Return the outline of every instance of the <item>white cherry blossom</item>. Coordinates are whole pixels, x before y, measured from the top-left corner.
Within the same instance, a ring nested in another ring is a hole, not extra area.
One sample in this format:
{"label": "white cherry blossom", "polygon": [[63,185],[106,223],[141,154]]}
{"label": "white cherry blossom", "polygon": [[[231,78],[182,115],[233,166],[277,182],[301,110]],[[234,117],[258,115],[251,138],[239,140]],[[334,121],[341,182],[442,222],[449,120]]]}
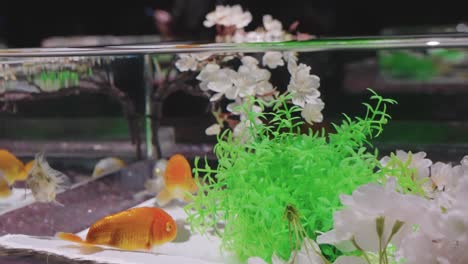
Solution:
{"label": "white cherry blossom", "polygon": [[230,5],[224,6],[218,5],[214,11],[207,14],[206,19],[203,23],[205,27],[212,27],[215,25],[220,25],[229,27],[230,26],[234,26],[239,29],[243,28],[249,24],[252,20],[252,16],[250,12],[246,11],[244,12],[240,5],[228,6]]}
{"label": "white cherry blossom", "polygon": [[263,16],[263,25],[266,30],[266,31],[270,31],[281,32],[283,29],[282,23],[278,20],[273,18],[272,16],[268,14]]}
{"label": "white cherry blossom", "polygon": [[208,135],[218,135],[221,131],[221,126],[218,124],[214,124],[212,125],[207,128],[206,127],[205,134]]}
{"label": "white cherry blossom", "polygon": [[436,188],[440,191],[453,187],[453,181],[455,181],[457,176],[456,173],[451,165],[440,162],[436,162],[436,163],[430,166],[430,179],[431,179],[430,183]]}
{"label": "white cherry blossom", "polygon": [[220,65],[211,63],[206,65],[198,75],[197,75],[196,79],[202,82],[199,85],[202,91],[206,91],[209,90],[207,86],[209,82],[214,81],[218,79],[218,74],[220,69]]}
{"label": "white cherry blossom", "polygon": [[257,94],[257,89],[261,91],[270,90],[272,89],[272,85],[269,81],[271,74],[268,70],[262,69],[257,66],[259,62],[254,58],[249,56],[245,56],[242,60],[243,65],[240,66],[237,72],[237,74],[233,80],[234,86],[238,91],[238,95],[242,98],[250,96]]}
{"label": "white cherry blossom", "polygon": [[282,52],[268,51],[270,52],[265,52],[265,53],[262,60],[262,64],[272,69],[276,69],[278,66],[282,66],[284,65],[283,56],[281,53]]}
{"label": "white cherry blossom", "polygon": [[263,24],[266,31],[265,36],[265,41],[269,42],[280,41],[284,40],[285,36],[283,29],[282,23],[278,20],[274,19],[271,15],[266,15],[264,16],[263,17]]}
{"label": "white cherry blossom", "polygon": [[234,86],[233,81],[237,73],[233,70],[229,68],[221,68],[215,64],[207,64],[197,77],[197,79],[201,81],[200,86],[201,90],[206,91],[212,91],[216,93],[210,98],[210,101],[215,101],[219,100],[223,96],[229,99],[235,99],[238,95],[238,89]]}
{"label": "white cherry blossom", "polygon": [[323,116],[321,112],[324,108],[324,104],[322,100],[318,98],[312,101],[305,104],[301,112],[301,116],[304,118],[307,123],[311,124],[315,123],[319,123],[323,121]]}
{"label": "white cherry blossom", "polygon": [[212,56],[212,53],[204,52],[200,53],[197,53],[179,54],[179,60],[176,61],[175,65],[181,72],[190,71],[196,71],[198,68],[199,62],[203,61],[207,59]]}
{"label": "white cherry blossom", "polygon": [[190,54],[180,54],[179,56],[179,60],[176,61],[175,66],[182,72],[189,71],[193,71],[197,70],[198,64],[198,62],[195,57]]}
{"label": "white cherry blossom", "polygon": [[320,96],[318,89],[320,85],[320,79],[318,76],[310,74],[310,67],[302,63],[295,67],[291,73],[291,79],[287,89],[292,94],[293,98],[293,104],[304,107],[307,102],[312,102]]}
{"label": "white cherry blossom", "polygon": [[[356,250],[350,240],[354,239],[356,244],[365,251],[378,252],[380,242],[384,245],[391,237],[391,242],[398,245],[405,236],[411,232],[413,224],[418,223],[419,218],[425,215],[424,213],[428,207],[428,201],[421,197],[401,194],[396,191],[396,179],[392,177],[388,179],[387,184],[385,187],[372,183],[362,186],[355,190],[351,196],[345,195],[339,196],[345,208],[334,213],[334,229],[319,236],[316,241],[320,244],[333,244],[344,251]],[[382,234],[380,238],[377,232],[379,220],[382,225]],[[394,232],[396,226],[400,225],[396,232]]]}

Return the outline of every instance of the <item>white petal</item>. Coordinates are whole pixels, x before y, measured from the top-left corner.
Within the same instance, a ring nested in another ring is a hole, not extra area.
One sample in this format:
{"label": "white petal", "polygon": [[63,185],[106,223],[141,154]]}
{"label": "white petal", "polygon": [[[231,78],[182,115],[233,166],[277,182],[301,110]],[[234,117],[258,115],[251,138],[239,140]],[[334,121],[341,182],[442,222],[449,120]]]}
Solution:
{"label": "white petal", "polygon": [[211,127],[206,128],[205,133],[207,135],[218,135],[220,133],[221,129],[220,125],[218,124],[214,124],[210,126]]}
{"label": "white petal", "polygon": [[272,69],[274,69],[278,67],[279,66],[283,66],[284,64],[284,63],[281,52],[266,52],[263,57],[262,60],[262,64]]}
{"label": "white petal", "polygon": [[235,99],[239,96],[240,92],[240,91],[237,87],[233,86],[231,86],[226,90],[225,95],[226,93],[226,98],[233,100]]}
{"label": "white petal", "polygon": [[250,257],[249,259],[248,257],[247,263],[250,264],[269,264],[261,258],[259,257]]}
{"label": "white petal", "polygon": [[207,87],[211,90],[216,92],[223,93],[227,90],[232,87],[232,84],[227,82],[215,81],[217,82],[212,82],[208,83]]}
{"label": "white petal", "polygon": [[250,66],[255,66],[259,64],[258,60],[251,56],[244,56],[241,60],[241,63],[242,61],[243,65]]}
{"label": "white petal", "polygon": [[213,95],[210,99],[210,101],[217,101],[225,94],[221,93],[217,93]]}
{"label": "white petal", "polygon": [[337,258],[337,260],[333,263],[336,264],[366,264],[366,261],[362,258],[355,256],[341,256]]}

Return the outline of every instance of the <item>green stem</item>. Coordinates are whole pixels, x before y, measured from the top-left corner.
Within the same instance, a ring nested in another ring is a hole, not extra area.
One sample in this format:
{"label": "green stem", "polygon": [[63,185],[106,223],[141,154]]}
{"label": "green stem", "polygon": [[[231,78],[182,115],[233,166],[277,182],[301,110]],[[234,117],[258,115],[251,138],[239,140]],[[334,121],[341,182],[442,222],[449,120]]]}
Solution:
{"label": "green stem", "polygon": [[371,264],[370,260],[366,252],[359,246],[355,240],[355,239],[356,238],[352,237],[351,241],[354,246],[355,246],[358,251],[360,251],[368,264]]}

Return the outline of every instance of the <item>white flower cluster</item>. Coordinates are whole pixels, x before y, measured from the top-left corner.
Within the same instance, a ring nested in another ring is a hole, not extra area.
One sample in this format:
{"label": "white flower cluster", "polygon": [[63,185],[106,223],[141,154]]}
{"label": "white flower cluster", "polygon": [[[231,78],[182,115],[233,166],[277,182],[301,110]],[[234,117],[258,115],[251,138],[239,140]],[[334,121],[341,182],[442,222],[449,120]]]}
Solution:
{"label": "white flower cluster", "polygon": [[208,58],[213,54],[204,52],[205,53],[196,53],[180,54],[178,55],[179,59],[176,61],[175,65],[179,71],[183,72],[188,71],[194,71],[198,70],[202,62],[208,59]]}
{"label": "white flower cluster", "polygon": [[287,32],[283,29],[283,25],[279,20],[275,19],[270,15],[263,15],[263,27],[258,28],[254,31],[245,32],[242,28],[235,31],[232,37],[232,42],[236,43],[249,42],[274,42],[292,40],[292,36]]}
{"label": "white flower cluster", "polygon": [[[233,133],[235,137],[241,137],[249,127],[261,122],[258,118],[254,120],[249,120],[239,107],[245,103],[247,99],[253,96],[268,102],[276,98],[279,93],[270,81],[271,73],[268,69],[275,69],[286,65],[291,77],[287,90],[292,96],[292,103],[302,109],[301,116],[310,124],[323,121],[322,111],[325,103],[320,99],[320,93],[318,89],[320,85],[319,77],[310,73],[311,68],[305,64],[297,63],[298,58],[294,52],[285,52],[269,51],[264,54],[260,63],[256,58],[239,54],[213,54],[205,53],[179,54],[175,66],[180,72],[193,71],[200,71],[196,78],[200,83],[200,89],[210,94],[210,102],[216,102],[224,98],[235,101],[227,106],[227,110],[233,115],[239,116],[240,121],[234,129]],[[257,41],[280,41],[287,40],[288,34],[284,31],[281,22],[268,15],[263,16],[263,27],[253,32],[244,32],[243,28],[251,22],[253,16],[248,12],[244,12],[238,4],[234,6],[217,6],[215,10],[207,15],[204,24],[207,28],[216,25],[227,27],[235,26],[236,30],[226,32],[222,34],[233,34],[232,38],[234,42]],[[215,135],[221,132],[223,120],[217,119],[217,124],[213,124],[204,131],[209,135]],[[230,67],[221,67],[222,63],[230,60],[237,56],[241,61],[241,66],[236,70]],[[261,114],[262,110],[258,105],[252,104],[254,112]],[[231,38],[224,38],[226,42]]]}
{"label": "white flower cluster", "polygon": [[[346,207],[334,214],[334,229],[317,237],[318,244],[333,244],[344,252],[359,250],[363,252],[363,258],[358,263],[368,263],[365,259],[368,254],[393,258],[392,264],[401,261],[407,264],[457,264],[468,263],[468,202],[468,155],[463,159],[460,165],[453,166],[439,162],[433,164],[430,160],[425,158],[426,154],[422,152],[414,154],[398,150],[396,156],[405,165],[416,170],[416,177],[422,180],[426,191],[425,195],[404,194],[395,177],[389,176],[385,187],[373,183],[362,186],[353,192],[351,196],[341,195],[342,204]],[[388,255],[385,251],[388,245],[393,245],[396,249],[394,256]],[[381,161],[382,165],[387,165],[390,158],[385,156]]]}
{"label": "white flower cluster", "polygon": [[[234,100],[234,102],[229,104],[226,109],[234,115],[240,115],[240,122],[234,130],[234,136],[240,136],[248,127],[252,125],[240,107],[250,96],[263,96],[267,100],[272,98],[276,91],[270,81],[271,73],[267,70],[259,67],[258,60],[250,56],[244,56],[241,60],[242,64],[237,71],[230,68],[222,68],[216,64],[207,64],[201,71],[197,78],[200,82],[200,88],[204,91],[209,91],[213,93],[209,101],[217,101],[224,97],[230,100]],[[220,126],[215,124],[211,126],[206,130],[207,134],[216,134],[220,132]],[[260,112],[263,110],[258,106],[252,103],[252,109],[256,112]],[[257,124],[262,121],[256,120]]]}
{"label": "white flower cluster", "polygon": [[220,6],[216,6],[216,9],[206,15],[206,19],[203,23],[205,27],[212,27],[216,25],[226,26],[224,27],[234,26],[239,29],[243,28],[249,24],[252,20],[252,16],[250,12],[246,11],[244,12],[240,5],[228,6],[230,5],[224,6],[218,5]]}
{"label": "white flower cluster", "polygon": [[206,20],[203,22],[204,26],[209,28],[217,25],[227,27],[232,27],[236,30],[226,30],[218,33],[224,36],[218,36],[220,40],[224,41],[237,43],[246,42],[266,42],[285,41],[293,39],[292,35],[285,31],[281,22],[270,15],[263,15],[263,26],[256,29],[256,30],[247,32],[243,29],[252,21],[252,14],[246,10],[245,13],[240,5],[228,6],[220,6],[222,5],[216,7],[216,9],[206,15]]}
{"label": "white flower cluster", "polygon": [[[468,156],[464,157],[459,165],[454,166],[439,162],[433,164],[431,160],[427,159],[424,152],[414,153],[398,150],[395,156],[405,166],[415,171],[414,177],[421,179],[423,184],[429,182],[432,188],[425,188],[425,195],[405,194],[398,184],[396,177],[388,176],[385,186],[373,183],[366,184],[358,188],[350,195],[342,195],[340,199],[345,208],[334,213],[334,229],[318,236],[317,244],[333,244],[343,252],[360,251],[362,256],[339,256],[333,264],[365,264],[388,263],[423,264],[463,264],[468,263],[468,189]],[[287,261],[282,260],[274,255],[271,263],[280,264],[286,263],[303,264],[329,264],[330,262],[324,258],[314,241],[306,239],[301,250],[296,253],[292,252],[296,257]],[[264,264],[263,260],[257,257],[251,257],[247,263],[252,264]],[[391,157],[384,157],[380,162],[385,166],[394,166],[390,163]],[[393,252],[389,252],[387,248],[394,248]]]}
{"label": "white flower cluster", "polygon": [[324,104],[320,98],[320,93],[318,89],[320,85],[320,79],[318,76],[310,74],[311,67],[301,63],[298,66],[295,58],[288,53],[288,71],[290,72],[291,76],[290,82],[287,88],[293,97],[292,102],[303,109],[301,113],[302,117],[310,124],[320,122],[323,120],[323,116],[321,112],[324,108]]}

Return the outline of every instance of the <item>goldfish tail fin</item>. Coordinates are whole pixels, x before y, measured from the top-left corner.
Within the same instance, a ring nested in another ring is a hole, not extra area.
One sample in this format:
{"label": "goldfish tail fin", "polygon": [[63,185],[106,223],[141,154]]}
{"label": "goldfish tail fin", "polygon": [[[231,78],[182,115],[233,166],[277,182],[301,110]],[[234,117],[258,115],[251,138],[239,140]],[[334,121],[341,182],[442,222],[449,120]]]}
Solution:
{"label": "goldfish tail fin", "polygon": [[172,195],[168,190],[164,189],[156,196],[157,203],[161,206],[163,206],[167,204],[172,200],[173,200],[173,196]]}
{"label": "goldfish tail fin", "polygon": [[73,242],[82,244],[86,244],[86,243],[83,239],[76,235],[71,233],[58,232],[55,236],[56,237],[63,240]]}
{"label": "goldfish tail fin", "polygon": [[8,186],[9,187],[1,188],[0,189],[0,198],[6,198],[12,195],[12,191],[10,187]]}

